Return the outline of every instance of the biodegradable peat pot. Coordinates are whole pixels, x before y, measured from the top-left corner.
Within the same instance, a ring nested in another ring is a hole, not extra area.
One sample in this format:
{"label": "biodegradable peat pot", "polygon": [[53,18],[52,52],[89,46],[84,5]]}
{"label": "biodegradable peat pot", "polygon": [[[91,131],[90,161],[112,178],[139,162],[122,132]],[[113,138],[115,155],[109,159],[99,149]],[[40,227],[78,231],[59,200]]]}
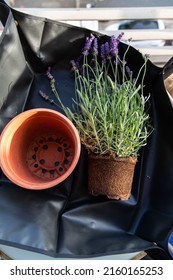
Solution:
{"label": "biodegradable peat pot", "polygon": [[109,199],[124,200],[128,200],[130,196],[135,166],[137,159],[133,157],[125,158],[116,158],[116,159],[100,156],[89,156],[88,167],[88,185],[89,193],[94,196],[101,195],[106,195]]}
{"label": "biodegradable peat pot", "polygon": [[36,190],[44,189],[52,187],[64,181],[73,171],[79,159],[81,146],[78,132],[70,120],[62,114],[53,110],[41,108],[39,109],[32,109],[19,114],[8,123],[2,132],[0,142],[0,161],[1,169],[8,178],[16,184],[24,188]]}

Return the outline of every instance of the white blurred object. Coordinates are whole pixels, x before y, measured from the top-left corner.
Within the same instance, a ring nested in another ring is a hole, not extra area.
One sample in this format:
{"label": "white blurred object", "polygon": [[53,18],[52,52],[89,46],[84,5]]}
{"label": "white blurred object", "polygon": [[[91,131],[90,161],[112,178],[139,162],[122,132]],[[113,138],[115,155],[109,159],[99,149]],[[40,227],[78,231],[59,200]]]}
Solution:
{"label": "white blurred object", "polygon": [[[161,20],[125,20],[118,23],[113,23],[109,25],[104,29],[107,31],[122,30],[143,29],[155,29],[164,30],[165,28],[164,22]],[[132,41],[132,45],[135,47],[141,47],[156,46],[161,47],[165,45],[165,41],[163,40],[144,40],[140,41]]]}

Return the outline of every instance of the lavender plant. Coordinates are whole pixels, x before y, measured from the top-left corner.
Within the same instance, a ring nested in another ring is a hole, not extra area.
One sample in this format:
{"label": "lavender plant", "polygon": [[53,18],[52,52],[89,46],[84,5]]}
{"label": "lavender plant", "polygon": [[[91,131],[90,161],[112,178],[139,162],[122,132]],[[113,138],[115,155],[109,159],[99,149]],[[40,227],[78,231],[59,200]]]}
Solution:
{"label": "lavender plant", "polygon": [[[47,72],[47,76],[50,81],[51,88],[60,105],[69,119],[74,123],[80,134],[81,141],[90,153],[112,157],[122,157],[137,156],[139,149],[147,143],[147,139],[152,131],[152,129],[146,107],[149,97],[144,97],[143,91],[145,74],[146,70],[147,56],[143,56],[144,62],[135,79],[132,72],[127,64],[126,59],[130,44],[127,49],[122,58],[119,56],[118,46],[123,34],[122,33],[117,37],[113,36],[106,42],[99,47],[98,44],[98,38],[93,35],[86,38],[85,46],[82,51],[82,56],[76,61],[72,60],[71,63],[75,76],[76,97],[73,101],[75,110],[71,110],[62,103],[55,85],[55,80],[51,73],[50,67]],[[40,91],[41,96],[46,99],[46,95]],[[142,73],[142,78],[139,84],[139,77]],[[50,101],[58,105],[54,100]]]}

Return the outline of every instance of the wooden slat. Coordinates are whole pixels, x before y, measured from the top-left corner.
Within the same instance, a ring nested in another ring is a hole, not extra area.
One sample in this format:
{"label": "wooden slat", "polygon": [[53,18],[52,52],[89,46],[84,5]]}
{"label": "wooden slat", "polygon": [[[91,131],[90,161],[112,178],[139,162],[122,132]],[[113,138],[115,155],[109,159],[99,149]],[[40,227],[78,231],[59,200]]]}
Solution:
{"label": "wooden slat", "polygon": [[[129,40],[127,39],[131,38],[134,40],[173,40],[173,29],[158,30],[154,29],[138,29],[134,30],[121,30],[121,32],[124,32],[123,39],[125,40]],[[100,32],[107,35],[118,35],[120,32],[120,30],[106,31],[108,30],[99,30],[99,32]]]}
{"label": "wooden slat", "polygon": [[137,19],[173,19],[173,5],[168,7],[146,7],[114,8],[95,8],[91,9],[81,8],[80,9],[74,8],[65,8],[67,9],[61,8],[19,8],[16,9],[29,14],[38,15],[42,17],[58,20],[100,20],[105,21],[110,20],[114,20]]}
{"label": "wooden slat", "polygon": [[146,53],[153,55],[173,55],[173,46],[164,46],[162,47],[147,47],[149,48],[143,47],[144,48],[140,47],[140,49]]}

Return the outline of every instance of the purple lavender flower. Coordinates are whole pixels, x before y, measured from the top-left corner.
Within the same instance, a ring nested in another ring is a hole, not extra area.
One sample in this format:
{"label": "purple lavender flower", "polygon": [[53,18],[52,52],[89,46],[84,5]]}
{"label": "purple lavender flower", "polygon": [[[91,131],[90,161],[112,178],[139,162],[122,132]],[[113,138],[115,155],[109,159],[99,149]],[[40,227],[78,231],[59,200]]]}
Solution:
{"label": "purple lavender flower", "polygon": [[48,95],[46,95],[43,91],[39,90],[39,93],[41,97],[47,101],[48,101],[52,104],[54,104],[55,103],[53,99],[50,99]]}
{"label": "purple lavender flower", "polygon": [[149,59],[150,58],[150,54],[146,54],[144,55],[146,59]]}
{"label": "purple lavender flower", "polygon": [[52,105],[53,104],[55,103],[53,99],[49,99],[49,101]]}
{"label": "purple lavender flower", "polygon": [[114,59],[113,63],[115,64],[113,65],[118,65],[120,61],[119,60],[117,57],[116,59]]}
{"label": "purple lavender flower", "polygon": [[101,58],[105,58],[105,50],[104,45],[103,43],[100,47],[101,53]]}
{"label": "purple lavender flower", "polygon": [[107,58],[108,59],[111,59],[110,51],[110,47],[108,42],[105,42],[105,44],[102,44],[101,47],[101,53],[102,63],[106,63]]}
{"label": "purple lavender flower", "polygon": [[126,60],[122,60],[122,64],[125,66],[127,63],[127,61]]}
{"label": "purple lavender flower", "polygon": [[98,55],[98,41],[96,37],[95,37],[93,41],[92,54],[94,55]]}
{"label": "purple lavender flower", "polygon": [[127,64],[125,68],[126,70],[126,71],[129,76],[130,78],[132,74],[132,72]]}
{"label": "purple lavender flower", "polygon": [[100,47],[100,50],[101,54],[100,55],[102,59],[102,62],[103,64],[106,63],[106,59],[105,46],[103,43]]}
{"label": "purple lavender flower", "polygon": [[42,98],[46,100],[49,100],[49,96],[44,93],[44,92],[40,90],[39,93]]}
{"label": "purple lavender flower", "polygon": [[132,40],[133,40],[132,37],[128,39],[129,44]]}
{"label": "purple lavender flower", "polygon": [[112,56],[116,56],[118,52],[118,42],[117,38],[113,35],[112,37],[111,35],[110,46],[110,52]]}
{"label": "purple lavender flower", "polygon": [[133,78],[132,81],[135,85],[136,82],[136,78]]}
{"label": "purple lavender flower", "polygon": [[104,46],[105,50],[106,57],[110,52],[110,47],[108,42],[105,42]]}
{"label": "purple lavender flower", "polygon": [[54,78],[53,77],[51,73],[51,67],[48,67],[46,74],[47,76],[50,80]]}
{"label": "purple lavender flower", "polygon": [[72,70],[75,71],[77,70],[77,66],[75,61],[73,60],[71,60],[70,63],[72,66]]}
{"label": "purple lavender flower", "polygon": [[75,72],[79,71],[81,74],[82,70],[82,60],[83,56],[81,55],[77,58],[76,62],[75,60],[71,60],[70,63],[72,67],[72,71],[76,71]]}
{"label": "purple lavender flower", "polygon": [[111,36],[110,43],[110,52],[112,57],[117,55],[118,53],[118,45],[121,39],[124,34],[122,31],[117,37],[113,36],[115,35]]}
{"label": "purple lavender flower", "polygon": [[86,37],[85,45],[82,53],[84,54],[82,55],[88,55],[91,48],[92,43],[95,37],[92,33],[90,37]]}
{"label": "purple lavender flower", "polygon": [[124,32],[121,32],[117,37],[117,40],[119,43],[122,38],[124,34]]}

